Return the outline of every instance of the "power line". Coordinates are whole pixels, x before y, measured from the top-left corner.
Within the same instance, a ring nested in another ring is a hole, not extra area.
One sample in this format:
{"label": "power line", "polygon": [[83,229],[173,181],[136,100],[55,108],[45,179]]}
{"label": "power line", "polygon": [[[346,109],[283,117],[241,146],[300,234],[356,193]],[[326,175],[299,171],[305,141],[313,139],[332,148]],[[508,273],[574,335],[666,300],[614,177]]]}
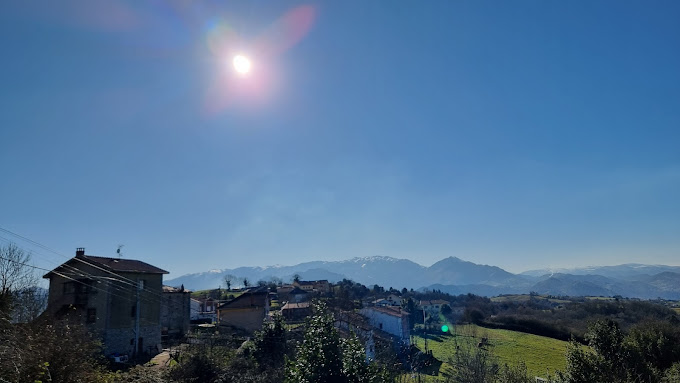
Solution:
{"label": "power line", "polygon": [[[107,273],[113,275],[119,282],[127,284],[134,288],[137,288],[137,282],[111,271],[77,257],[70,258],[47,246],[4,228],[0,227],[0,231],[7,233],[46,250],[69,260],[73,259],[89,266]],[[143,286],[143,290],[160,298],[162,298],[162,294],[157,293]],[[60,266],[70,267],[81,272],[85,272],[64,263]]]}
{"label": "power line", "polygon": [[[82,283],[84,283],[68,276],[67,274],[92,279],[101,284],[103,278],[105,278],[104,283],[113,288],[124,293],[130,293],[130,288],[134,289],[138,286],[137,282],[108,270],[76,257],[70,258],[50,248],[35,241],[0,227],[0,231],[8,233],[21,239],[69,260],[77,260],[96,269],[100,270],[112,275],[114,277],[103,277],[85,272],[85,271],[65,263],[58,266],[53,270],[49,270],[35,266],[27,265],[26,266],[45,271],[52,272],[67,279]],[[162,301],[164,294],[156,292],[143,285],[142,290],[145,294],[140,297],[148,303],[154,304],[157,302],[146,294],[152,295]],[[73,270],[71,273],[55,272],[60,267]],[[133,302],[131,298],[114,294],[108,291],[114,296]],[[176,302],[170,301],[169,303],[179,309],[184,309]],[[123,286],[117,286],[112,281],[128,285],[128,290]],[[12,242],[5,238],[1,237],[0,238],[10,243]],[[107,291],[98,288],[91,286],[101,291]]]}

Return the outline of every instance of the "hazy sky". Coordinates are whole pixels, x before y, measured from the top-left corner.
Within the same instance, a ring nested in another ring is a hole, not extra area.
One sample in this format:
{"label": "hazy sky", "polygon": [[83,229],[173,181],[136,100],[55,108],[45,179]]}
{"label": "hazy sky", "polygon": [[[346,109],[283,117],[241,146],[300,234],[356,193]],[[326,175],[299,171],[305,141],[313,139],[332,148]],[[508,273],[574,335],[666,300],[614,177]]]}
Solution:
{"label": "hazy sky", "polygon": [[[144,260],[178,276],[184,273],[249,265],[292,264],[309,260],[336,260],[375,255],[409,258],[426,266],[448,255],[518,271],[546,266],[634,263],[680,263],[680,1],[365,1],[288,2],[284,1],[4,1],[0,2],[0,225],[71,257],[81,245],[92,255],[113,256],[120,243],[125,257]],[[18,241],[33,251],[36,264],[50,269],[66,259]],[[250,56],[254,67],[248,76],[237,76],[230,62],[236,52]],[[0,232],[0,242],[15,238]]]}

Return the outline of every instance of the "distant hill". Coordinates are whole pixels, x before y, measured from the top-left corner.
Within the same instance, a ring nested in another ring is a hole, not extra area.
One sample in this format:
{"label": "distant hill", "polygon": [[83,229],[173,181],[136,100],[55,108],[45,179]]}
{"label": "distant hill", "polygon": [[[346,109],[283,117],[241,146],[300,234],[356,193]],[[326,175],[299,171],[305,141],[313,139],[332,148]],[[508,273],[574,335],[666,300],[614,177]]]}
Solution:
{"label": "distant hill", "polygon": [[680,273],[680,266],[650,265],[630,263],[631,264],[625,264],[613,266],[596,266],[572,268],[540,269],[526,271],[520,274],[521,275],[532,277],[540,277],[545,275],[556,274],[589,275],[601,275],[609,278],[624,279],[629,279],[638,276],[650,276],[665,272],[671,272]]}
{"label": "distant hill", "polygon": [[342,261],[314,261],[291,266],[245,267],[222,269],[185,275],[166,281],[168,285],[178,286],[183,284],[188,289],[201,290],[224,286],[224,276],[230,274],[240,278],[246,277],[253,284],[260,280],[268,281],[274,278],[290,282],[297,273],[304,280],[324,279],[334,282],[347,278],[368,286],[376,284],[388,288],[436,289],[453,294],[471,293],[488,296],[504,294],[526,293],[533,291],[543,294],[578,296],[607,296],[620,295],[626,297],[680,299],[680,267],[674,266],[633,264],[556,270],[534,270],[519,274],[514,274],[495,266],[477,264],[454,257],[448,257],[428,267],[423,266],[409,260],[382,256],[356,258]]}

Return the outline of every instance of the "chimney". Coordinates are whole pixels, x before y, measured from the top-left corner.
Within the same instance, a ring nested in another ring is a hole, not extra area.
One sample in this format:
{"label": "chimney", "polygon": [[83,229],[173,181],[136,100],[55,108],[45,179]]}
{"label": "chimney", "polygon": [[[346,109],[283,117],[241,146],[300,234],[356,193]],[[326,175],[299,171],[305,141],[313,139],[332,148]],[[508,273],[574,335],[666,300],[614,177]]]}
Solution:
{"label": "chimney", "polygon": [[77,248],[76,251],[76,257],[84,257],[85,255],[85,248]]}

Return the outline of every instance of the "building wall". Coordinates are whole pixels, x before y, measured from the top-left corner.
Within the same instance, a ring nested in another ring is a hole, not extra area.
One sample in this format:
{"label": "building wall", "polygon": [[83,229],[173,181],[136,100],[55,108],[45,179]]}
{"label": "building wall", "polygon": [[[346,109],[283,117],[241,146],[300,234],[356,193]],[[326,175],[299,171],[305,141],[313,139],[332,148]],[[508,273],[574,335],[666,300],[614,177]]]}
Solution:
{"label": "building wall", "polygon": [[[118,273],[114,275],[75,260],[66,261],[70,267],[64,272],[67,276],[85,281],[85,277],[79,277],[78,274],[91,275],[92,288],[77,292],[71,292],[70,287],[65,289],[65,285],[74,283],[71,279],[52,274],[50,278],[47,313],[51,315],[67,313],[69,319],[84,324],[90,332],[102,339],[106,356],[116,353],[132,355],[134,346],[130,342],[134,337],[136,301],[136,288],[128,283],[114,280],[127,278],[133,281],[144,280],[145,290],[140,292],[140,335],[143,339],[144,352],[155,350],[157,345],[161,343],[160,310],[160,297],[162,293],[162,274]],[[68,305],[73,305],[71,309],[65,310]],[[75,282],[74,286],[83,286]],[[81,271],[76,272],[73,267]],[[88,317],[88,313],[95,314]]]}
{"label": "building wall", "polygon": [[248,331],[256,331],[261,329],[266,314],[264,307],[254,307],[250,308],[236,308],[220,309],[219,318],[220,324],[229,325],[247,330]]}
{"label": "building wall", "polygon": [[190,293],[186,292],[164,292],[162,297],[161,308],[161,330],[169,336],[174,337],[182,336],[188,332],[190,321]]}
{"label": "building wall", "polygon": [[[104,342],[104,352],[106,356],[114,354],[129,355],[134,355],[134,328],[119,328],[117,329],[110,329],[106,331],[103,338]],[[161,344],[161,329],[159,324],[154,326],[140,326],[140,335],[143,353],[152,355],[158,352],[157,346]]]}
{"label": "building wall", "polygon": [[[121,273],[120,275],[133,281],[144,280],[144,290],[140,291],[139,295],[140,307],[140,326],[156,326],[160,325],[160,297],[162,294],[162,275],[158,274],[145,274]],[[124,289],[112,289],[112,294],[110,296],[110,308],[107,328],[111,329],[130,328],[135,326],[136,310],[136,289],[128,284],[119,284]]]}
{"label": "building wall", "polygon": [[374,327],[382,330],[383,331],[398,337],[407,344],[410,344],[410,331],[407,317],[402,317],[391,315],[369,308],[360,309],[360,313],[367,318],[370,324]]}

